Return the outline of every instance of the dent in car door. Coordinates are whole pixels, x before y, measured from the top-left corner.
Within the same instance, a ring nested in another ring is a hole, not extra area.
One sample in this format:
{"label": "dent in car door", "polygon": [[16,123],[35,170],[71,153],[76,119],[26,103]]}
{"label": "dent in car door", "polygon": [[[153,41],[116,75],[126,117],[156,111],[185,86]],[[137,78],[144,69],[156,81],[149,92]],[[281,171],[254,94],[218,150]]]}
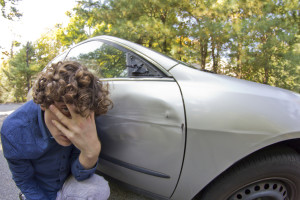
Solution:
{"label": "dent in car door", "polygon": [[185,124],[183,104],[180,90],[177,84],[172,78],[164,77],[162,73],[151,64],[134,53],[129,51],[123,47],[101,41],[90,41],[73,48],[67,56],[67,60],[75,60],[83,63],[105,80],[109,80],[111,98],[114,104],[113,108],[105,115],[96,118],[98,132],[102,144],[101,157],[98,168],[102,172],[112,177],[132,185],[143,189],[166,197],[170,197],[177,183],[181,169],[183,157],[185,138]]}
{"label": "dent in car door", "polygon": [[104,173],[130,184],[163,196],[170,197],[176,185],[180,172],[183,158],[185,134],[184,133],[184,116],[183,105],[180,91],[176,82],[169,78],[163,78],[156,80],[151,78],[147,80],[139,79],[111,81],[110,86],[111,96],[114,106],[106,115],[97,119],[101,136],[100,136],[103,148],[101,155],[104,159],[99,162],[99,169]]}

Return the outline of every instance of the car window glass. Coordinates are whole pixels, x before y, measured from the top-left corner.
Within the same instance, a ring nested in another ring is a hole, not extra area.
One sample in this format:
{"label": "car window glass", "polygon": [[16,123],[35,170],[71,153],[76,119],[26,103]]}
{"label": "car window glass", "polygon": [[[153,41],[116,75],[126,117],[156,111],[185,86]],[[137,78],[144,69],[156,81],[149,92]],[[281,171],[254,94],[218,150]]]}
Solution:
{"label": "car window glass", "polygon": [[79,62],[85,66],[89,67],[89,70],[101,78],[110,78],[141,77],[163,77],[164,75],[162,72],[140,57],[132,52],[121,47],[117,47],[100,41],[91,41],[77,46],[70,50],[69,54],[67,56],[66,60],[70,60]]}
{"label": "car window glass", "polygon": [[165,75],[149,63],[144,60],[140,57],[131,52],[127,52],[126,55],[126,60],[128,71],[128,76],[131,77],[162,77]]}
{"label": "car window glass", "polygon": [[91,72],[95,73],[98,77],[103,78],[127,77],[126,57],[126,53],[110,45],[104,43],[100,41],[91,41],[77,46],[71,50],[66,59],[66,60],[70,60],[79,62],[83,64],[84,66],[88,67]]}

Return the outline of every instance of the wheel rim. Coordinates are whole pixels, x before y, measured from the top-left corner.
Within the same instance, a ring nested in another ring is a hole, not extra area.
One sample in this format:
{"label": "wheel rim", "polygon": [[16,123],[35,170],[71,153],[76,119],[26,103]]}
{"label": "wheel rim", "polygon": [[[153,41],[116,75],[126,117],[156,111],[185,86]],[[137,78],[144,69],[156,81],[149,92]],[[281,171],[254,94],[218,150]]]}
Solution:
{"label": "wheel rim", "polygon": [[283,181],[275,180],[263,180],[252,184],[250,184],[240,189],[228,198],[228,200],[289,200],[291,196],[294,196],[293,191],[295,191],[294,188],[294,184],[287,180]]}

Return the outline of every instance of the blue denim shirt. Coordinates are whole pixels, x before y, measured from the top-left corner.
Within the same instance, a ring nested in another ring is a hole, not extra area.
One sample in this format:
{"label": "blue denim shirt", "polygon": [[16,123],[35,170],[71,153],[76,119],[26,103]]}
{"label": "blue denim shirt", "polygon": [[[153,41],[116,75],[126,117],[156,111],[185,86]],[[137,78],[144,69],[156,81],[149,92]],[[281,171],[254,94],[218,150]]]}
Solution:
{"label": "blue denim shirt", "polygon": [[4,155],[7,160],[14,181],[26,198],[30,200],[52,200],[56,199],[57,192],[61,189],[66,179],[71,173],[78,181],[87,179],[96,171],[96,165],[93,169],[86,170],[83,168],[78,159],[80,151],[72,145],[67,147],[60,146],[52,137],[44,122],[44,113],[40,108],[40,106],[31,101],[26,103],[13,113],[7,117],[3,123],[1,131],[1,137]]}

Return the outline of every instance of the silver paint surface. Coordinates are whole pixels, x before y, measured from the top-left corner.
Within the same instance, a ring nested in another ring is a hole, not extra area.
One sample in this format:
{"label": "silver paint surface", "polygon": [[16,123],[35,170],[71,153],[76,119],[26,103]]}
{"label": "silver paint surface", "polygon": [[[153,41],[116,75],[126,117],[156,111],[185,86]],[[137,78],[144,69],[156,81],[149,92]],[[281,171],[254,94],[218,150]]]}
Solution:
{"label": "silver paint surface", "polygon": [[173,60],[147,48],[119,38],[108,36],[99,36],[86,41],[101,39],[115,43],[136,53],[163,71],[170,78],[125,78],[103,79],[110,83],[111,95],[115,107],[106,115],[96,118],[102,144],[102,153],[116,159],[144,169],[169,175],[170,179],[156,177],[129,169],[112,163],[102,159],[99,163],[99,170],[121,181],[162,196],[177,200],[191,199],[209,183],[220,174],[242,158],[264,147],[283,141],[300,137],[300,95],[289,91],[264,85],[215,74],[204,72],[187,67]]}
{"label": "silver paint surface", "polygon": [[157,194],[168,197],[172,194],[179,177],[183,157],[185,138],[185,134],[181,127],[185,122],[182,98],[177,83],[169,78],[153,81],[147,80],[129,81],[127,80],[109,81],[110,86],[111,96],[114,106],[107,114],[96,119],[102,145],[102,149],[101,154],[107,155],[113,158],[133,165],[141,168],[165,174],[170,176],[170,178],[162,178],[156,177],[122,167],[104,160],[100,160],[99,170],[108,175],[124,182]]}
{"label": "silver paint surface", "polygon": [[203,72],[179,64],[170,71],[174,76],[181,88],[185,104],[187,123],[187,141],[183,169],[178,185],[172,199],[190,199],[222,172],[240,159],[257,150],[274,143],[285,140],[295,138],[300,138],[300,100],[299,95],[282,89],[237,79],[225,76]]}

